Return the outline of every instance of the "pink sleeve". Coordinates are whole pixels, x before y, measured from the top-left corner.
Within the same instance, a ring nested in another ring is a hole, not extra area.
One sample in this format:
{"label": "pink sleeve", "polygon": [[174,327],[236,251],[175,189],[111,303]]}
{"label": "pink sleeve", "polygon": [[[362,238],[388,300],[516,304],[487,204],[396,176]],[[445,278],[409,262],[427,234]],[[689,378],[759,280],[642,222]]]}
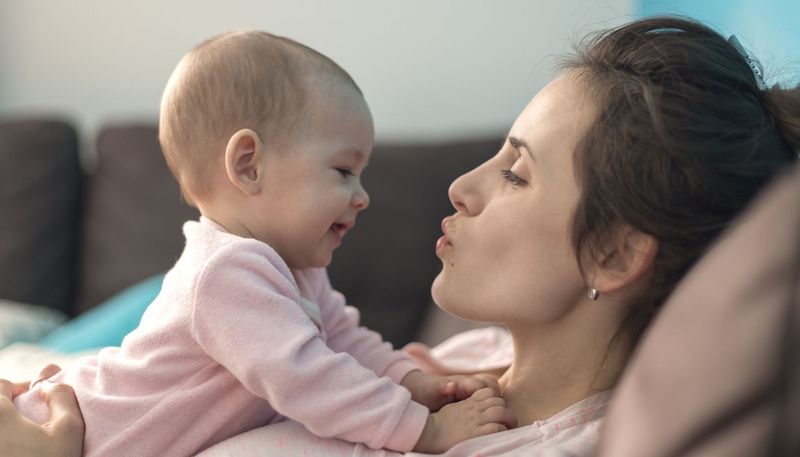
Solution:
{"label": "pink sleeve", "polygon": [[284,263],[280,270],[269,259],[275,253],[251,243],[236,243],[223,249],[206,264],[196,281],[193,300],[192,330],[200,346],[216,361],[226,368],[253,394],[264,398],[281,414],[302,423],[313,433],[325,437],[336,437],[355,442],[361,442],[373,448],[387,448],[402,451],[411,450],[419,437],[427,419],[428,411],[424,406],[411,401],[409,392],[386,378],[379,378],[347,354],[331,350],[319,336],[317,329],[296,303],[299,294]]}
{"label": "pink sleeve", "polygon": [[342,294],[332,288],[325,268],[301,271],[296,276],[299,282],[308,281],[308,286],[312,291],[321,310],[323,327],[327,335],[328,346],[336,352],[345,352],[351,355],[363,366],[370,369],[379,376],[386,376],[398,384],[408,372],[419,368],[404,351],[394,350],[391,343],[384,341],[380,334],[359,325],[360,314],[356,308],[345,305],[345,300]]}
{"label": "pink sleeve", "polygon": [[383,449],[378,450],[366,448],[364,445],[351,443],[340,440],[319,437],[311,433],[299,423],[289,420],[260,427],[227,439],[200,453],[195,457],[261,457],[265,456],[298,457],[322,456],[329,457],[405,457],[422,456],[418,454],[397,453]]}

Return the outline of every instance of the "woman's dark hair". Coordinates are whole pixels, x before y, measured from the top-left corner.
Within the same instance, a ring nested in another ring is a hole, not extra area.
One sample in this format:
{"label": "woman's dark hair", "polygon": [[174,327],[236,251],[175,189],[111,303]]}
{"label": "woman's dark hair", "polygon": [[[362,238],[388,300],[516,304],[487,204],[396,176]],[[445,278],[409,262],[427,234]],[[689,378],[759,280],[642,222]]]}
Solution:
{"label": "woman's dark hair", "polygon": [[590,127],[575,153],[575,174],[583,192],[574,215],[572,241],[580,265],[598,256],[616,228],[625,223],[656,238],[659,243],[648,284],[635,300],[616,337],[628,336],[634,344],[674,287],[716,237],[772,177],[797,159],[800,146],[800,90],[775,87],[761,91],[746,58],[720,34],[697,22],[674,17],[642,19],[590,37],[562,66],[582,81],[600,110],[596,122]]}

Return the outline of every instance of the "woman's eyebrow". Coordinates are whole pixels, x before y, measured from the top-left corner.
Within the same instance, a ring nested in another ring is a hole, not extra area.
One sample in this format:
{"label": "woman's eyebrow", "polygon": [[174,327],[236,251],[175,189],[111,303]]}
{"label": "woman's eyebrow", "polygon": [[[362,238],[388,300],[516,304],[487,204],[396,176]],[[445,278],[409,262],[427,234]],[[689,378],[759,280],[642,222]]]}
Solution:
{"label": "woman's eyebrow", "polygon": [[508,136],[509,144],[513,147],[518,150],[524,149],[528,153],[532,160],[536,161],[535,157],[534,157],[532,152],[525,141],[519,138],[512,136]]}

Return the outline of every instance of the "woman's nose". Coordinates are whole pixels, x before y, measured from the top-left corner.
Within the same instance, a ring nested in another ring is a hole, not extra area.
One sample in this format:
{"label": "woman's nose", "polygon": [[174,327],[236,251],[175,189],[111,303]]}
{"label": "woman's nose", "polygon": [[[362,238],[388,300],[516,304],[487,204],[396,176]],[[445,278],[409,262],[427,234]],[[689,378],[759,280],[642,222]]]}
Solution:
{"label": "woman's nose", "polygon": [[474,215],[480,212],[481,204],[479,180],[480,178],[479,171],[481,166],[469,172],[462,175],[452,182],[448,191],[448,195],[453,206],[457,211],[466,213],[468,215]]}

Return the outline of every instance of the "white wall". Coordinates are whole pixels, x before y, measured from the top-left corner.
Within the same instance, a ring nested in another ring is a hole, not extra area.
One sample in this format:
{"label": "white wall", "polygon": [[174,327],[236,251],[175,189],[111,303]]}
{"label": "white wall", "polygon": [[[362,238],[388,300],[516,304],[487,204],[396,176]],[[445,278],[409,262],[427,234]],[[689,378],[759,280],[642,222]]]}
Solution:
{"label": "white wall", "polygon": [[91,143],[98,127],[104,123],[156,119],[161,90],[176,62],[187,50],[210,35],[233,28],[257,28],[292,37],[328,55],[348,70],[364,91],[375,118],[378,140],[413,140],[437,141],[504,132],[527,101],[551,77],[555,54],[569,51],[569,42],[589,31],[627,21],[635,9],[633,0],[407,0],[403,1],[371,0],[220,1],[22,0],[0,0],[0,115],[27,113],[62,113],[81,127],[84,143]]}

